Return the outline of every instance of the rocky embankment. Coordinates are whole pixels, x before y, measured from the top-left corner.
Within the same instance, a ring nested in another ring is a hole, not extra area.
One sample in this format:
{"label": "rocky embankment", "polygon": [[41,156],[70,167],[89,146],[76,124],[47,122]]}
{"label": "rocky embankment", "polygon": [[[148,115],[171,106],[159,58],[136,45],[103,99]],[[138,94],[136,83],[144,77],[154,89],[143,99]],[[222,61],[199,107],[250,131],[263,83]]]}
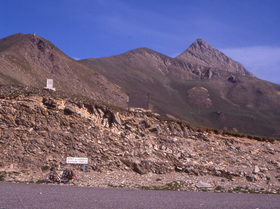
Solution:
{"label": "rocky embankment", "polygon": [[183,123],[164,120],[150,115],[111,108],[95,102],[86,102],[60,97],[56,94],[47,91],[35,92],[14,88],[13,92],[5,96],[2,90],[0,100],[0,180],[16,182],[39,182],[46,176],[49,167],[54,166],[61,170],[67,167],[66,157],[88,157],[89,163],[86,167],[85,183],[82,182],[82,170],[80,165],[71,165],[78,177],[74,184],[92,186],[103,186],[154,189],[188,190],[210,190],[218,192],[241,192],[280,193],[280,145],[278,141],[264,142],[225,135],[195,131]]}

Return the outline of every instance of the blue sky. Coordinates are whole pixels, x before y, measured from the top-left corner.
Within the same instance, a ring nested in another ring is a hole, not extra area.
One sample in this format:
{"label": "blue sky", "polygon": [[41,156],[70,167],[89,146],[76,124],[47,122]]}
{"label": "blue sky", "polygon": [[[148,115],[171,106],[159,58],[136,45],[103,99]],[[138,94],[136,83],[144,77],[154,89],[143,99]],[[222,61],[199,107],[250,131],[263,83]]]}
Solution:
{"label": "blue sky", "polygon": [[105,57],[120,54],[139,47],[146,47],[166,55],[174,57],[186,50],[197,38],[201,38],[209,44],[245,66],[251,72],[262,79],[280,84],[280,0],[140,0],[23,0],[0,0],[0,39],[16,33],[34,33],[49,40],[69,56],[76,59]]}

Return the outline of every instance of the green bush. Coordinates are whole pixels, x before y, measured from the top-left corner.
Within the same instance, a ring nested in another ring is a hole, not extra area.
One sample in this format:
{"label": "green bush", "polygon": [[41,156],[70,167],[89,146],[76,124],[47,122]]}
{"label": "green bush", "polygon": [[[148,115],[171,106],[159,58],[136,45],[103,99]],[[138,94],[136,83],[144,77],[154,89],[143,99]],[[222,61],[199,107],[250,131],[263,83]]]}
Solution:
{"label": "green bush", "polygon": [[41,184],[45,182],[42,180],[38,180],[34,183],[39,184]]}
{"label": "green bush", "polygon": [[43,172],[47,170],[49,170],[49,166],[42,166],[41,169]]}

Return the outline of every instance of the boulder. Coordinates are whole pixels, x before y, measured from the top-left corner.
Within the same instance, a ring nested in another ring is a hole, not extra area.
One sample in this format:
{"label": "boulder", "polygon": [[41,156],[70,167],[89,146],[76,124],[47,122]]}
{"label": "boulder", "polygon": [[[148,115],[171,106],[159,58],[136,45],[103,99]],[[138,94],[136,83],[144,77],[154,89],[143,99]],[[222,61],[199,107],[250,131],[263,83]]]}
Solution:
{"label": "boulder", "polygon": [[260,171],[259,167],[256,165],[256,167],[255,165],[252,173],[255,174],[259,173]]}
{"label": "boulder", "polygon": [[195,186],[200,189],[212,189],[213,187],[211,184],[203,182],[198,182]]}

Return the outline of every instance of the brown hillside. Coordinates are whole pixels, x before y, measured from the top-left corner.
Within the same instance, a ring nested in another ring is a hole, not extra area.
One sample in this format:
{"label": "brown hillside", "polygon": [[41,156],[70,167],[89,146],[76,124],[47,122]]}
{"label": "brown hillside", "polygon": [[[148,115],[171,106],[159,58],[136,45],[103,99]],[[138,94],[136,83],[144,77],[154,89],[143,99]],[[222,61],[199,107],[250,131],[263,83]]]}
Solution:
{"label": "brown hillside", "polygon": [[47,40],[33,34],[29,34],[25,35],[21,34],[17,34],[0,40],[0,84],[18,84],[42,88],[46,85],[46,79],[50,78],[54,79],[54,87],[59,91],[67,92],[70,94],[84,95],[94,99],[99,100],[119,106],[125,107],[126,96],[118,86],[110,82],[103,76],[94,70],[68,57]]}
{"label": "brown hillside", "polygon": [[274,137],[279,137],[280,115],[280,86],[257,78],[242,66],[214,48],[201,39],[196,40],[188,49],[176,58],[172,58],[146,48],[140,48],[115,56],[96,59],[88,59],[77,61],[68,57],[50,42],[33,34],[17,34],[0,40],[0,84],[17,84],[35,87],[42,89],[46,84],[46,78],[54,78],[54,86],[57,90],[71,95],[88,97],[117,106],[126,107],[126,95],[132,92],[149,92],[150,97],[150,108],[161,115],[213,128],[255,135]]}
{"label": "brown hillside", "polygon": [[197,40],[189,49],[176,58],[172,58],[146,48],[141,48],[130,51],[120,55],[95,59],[95,57],[79,61],[91,67],[99,72],[111,81],[122,87],[126,93],[138,91],[149,92],[151,107],[153,111],[165,116],[176,118],[204,126],[264,136],[276,136],[279,123],[280,96],[279,94],[280,86],[275,84],[260,80],[246,70],[241,64],[234,61],[222,53],[210,46],[205,42],[201,40]]}
{"label": "brown hillside", "polygon": [[66,157],[79,157],[88,158],[85,175],[85,182],[83,183],[82,165],[70,165],[76,174],[75,185],[81,185],[105,187],[116,187],[194,191],[208,190],[220,192],[227,192],[280,193],[279,159],[280,155],[280,143],[276,141],[256,141],[245,137],[225,135],[221,132],[217,134],[196,130],[181,122],[161,119],[150,115],[109,108],[91,101],[82,100],[76,101],[63,97],[55,92],[51,92],[16,86],[7,87],[1,85],[0,94],[0,113],[0,181],[42,183],[48,173],[50,168],[54,166],[60,171],[69,167],[66,163]]}

